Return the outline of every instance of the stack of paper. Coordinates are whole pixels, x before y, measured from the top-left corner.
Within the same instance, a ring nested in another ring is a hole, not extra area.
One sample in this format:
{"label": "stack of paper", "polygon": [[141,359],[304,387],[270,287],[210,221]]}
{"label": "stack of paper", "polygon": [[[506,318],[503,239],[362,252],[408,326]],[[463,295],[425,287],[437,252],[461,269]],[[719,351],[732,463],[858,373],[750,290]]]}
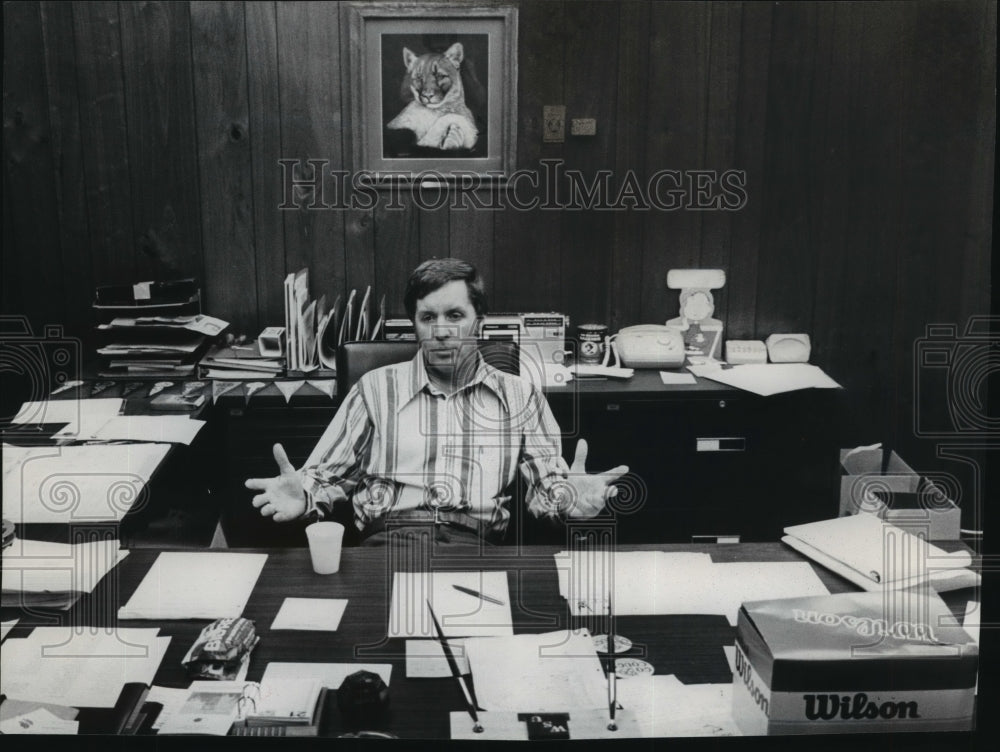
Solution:
{"label": "stack of paper", "polygon": [[947,552],[927,542],[925,537],[914,535],[871,514],[859,513],[854,515],[788,527],[783,542],[867,591],[894,590],[927,583],[940,592],[979,585],[980,575],[968,568],[973,563],[969,551]]}
{"label": "stack of paper", "polygon": [[235,618],[241,615],[267,558],[265,554],[207,552],[162,552],[129,600],[118,612],[118,619],[213,619],[229,617]]}
{"label": "stack of paper", "polygon": [[95,521],[107,522],[120,521],[135,502],[141,498],[144,487],[169,450],[168,444],[129,444],[125,445],[94,445],[28,448],[3,445],[3,477],[4,517],[18,523],[61,523]]}
{"label": "stack of paper", "polygon": [[[446,637],[513,635],[510,601],[506,572],[470,572],[436,571],[432,572],[397,572],[394,576],[388,630],[388,637],[436,637],[432,619],[427,607],[429,601]],[[482,594],[488,598],[480,598],[456,588],[456,586]]]}
{"label": "stack of paper", "polygon": [[79,594],[92,592],[96,585],[114,566],[128,555],[127,551],[119,549],[119,541],[115,539],[72,544],[16,539],[9,549],[4,550],[2,561],[3,607],[20,607],[34,605],[71,605]]}
{"label": "stack of paper", "polygon": [[3,670],[0,674],[0,691],[9,698],[77,707],[114,708],[124,686],[131,683],[150,685],[169,644],[170,637],[160,637],[157,629],[135,629],[121,628],[98,630],[67,627],[36,627],[27,638],[6,640],[3,645]]}
{"label": "stack of paper", "polygon": [[228,322],[203,314],[178,316],[153,316],[119,317],[97,327],[97,335],[105,344],[96,350],[101,359],[100,376],[112,378],[133,375],[164,376],[183,376],[193,374],[197,361],[204,353],[212,340],[228,327]]}
{"label": "stack of paper", "polygon": [[684,685],[674,675],[632,677],[617,683],[617,696],[619,704],[636,718],[643,737],[731,736],[741,735],[732,718],[732,684],[712,684]]}
{"label": "stack of paper", "polygon": [[734,626],[742,602],[748,601],[828,594],[827,589],[807,562],[756,562],[714,563],[707,554],[646,551],[640,552],[621,552],[594,550],[562,551],[555,555],[561,594],[567,601],[572,614],[578,616],[606,614],[612,598],[614,615],[715,614],[724,615]]}
{"label": "stack of paper", "polygon": [[479,706],[486,711],[542,712],[577,711],[587,709],[608,709],[608,685],[591,636],[587,630],[580,630],[498,637],[466,639],[465,646],[474,682]]}

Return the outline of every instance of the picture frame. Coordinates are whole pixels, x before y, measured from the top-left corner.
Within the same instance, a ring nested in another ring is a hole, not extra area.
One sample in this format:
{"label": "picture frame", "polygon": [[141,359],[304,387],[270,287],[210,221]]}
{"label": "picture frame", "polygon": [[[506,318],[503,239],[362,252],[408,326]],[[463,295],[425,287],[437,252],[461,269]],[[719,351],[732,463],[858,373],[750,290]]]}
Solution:
{"label": "picture frame", "polygon": [[350,122],[344,125],[344,149],[354,173],[373,183],[425,179],[502,181],[515,170],[517,106],[517,7],[504,4],[439,2],[367,3],[346,3],[342,8],[342,28],[349,51],[344,99]]}

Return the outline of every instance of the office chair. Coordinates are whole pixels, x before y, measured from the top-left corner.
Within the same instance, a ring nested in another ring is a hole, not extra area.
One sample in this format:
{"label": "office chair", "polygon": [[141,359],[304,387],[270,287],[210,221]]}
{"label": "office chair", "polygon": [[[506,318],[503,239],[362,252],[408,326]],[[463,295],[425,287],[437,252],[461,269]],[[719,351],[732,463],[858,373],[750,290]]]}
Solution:
{"label": "office chair", "polygon": [[417,351],[417,343],[413,341],[350,341],[338,347],[336,355],[337,393],[342,400],[360,377],[369,371],[380,367],[410,360]]}

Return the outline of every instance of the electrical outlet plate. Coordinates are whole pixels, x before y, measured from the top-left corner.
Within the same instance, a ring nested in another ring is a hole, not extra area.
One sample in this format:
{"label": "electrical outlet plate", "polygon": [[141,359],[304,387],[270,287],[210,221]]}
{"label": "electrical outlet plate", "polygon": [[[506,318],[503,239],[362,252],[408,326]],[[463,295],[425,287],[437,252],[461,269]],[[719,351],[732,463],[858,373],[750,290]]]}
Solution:
{"label": "electrical outlet plate", "polygon": [[543,142],[548,143],[563,143],[565,140],[565,120],[566,108],[562,105],[547,105],[543,107]]}

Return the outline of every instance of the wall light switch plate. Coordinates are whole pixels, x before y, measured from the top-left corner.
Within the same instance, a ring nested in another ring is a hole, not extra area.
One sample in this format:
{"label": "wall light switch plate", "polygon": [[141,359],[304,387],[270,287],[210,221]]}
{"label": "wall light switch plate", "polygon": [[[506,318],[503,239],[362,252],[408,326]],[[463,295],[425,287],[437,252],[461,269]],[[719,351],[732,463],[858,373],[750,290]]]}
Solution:
{"label": "wall light switch plate", "polygon": [[565,140],[565,121],[566,107],[563,105],[547,105],[543,107],[543,143],[563,143]]}
{"label": "wall light switch plate", "polygon": [[576,136],[592,136],[596,135],[596,119],[592,118],[575,118],[571,120],[571,135]]}

